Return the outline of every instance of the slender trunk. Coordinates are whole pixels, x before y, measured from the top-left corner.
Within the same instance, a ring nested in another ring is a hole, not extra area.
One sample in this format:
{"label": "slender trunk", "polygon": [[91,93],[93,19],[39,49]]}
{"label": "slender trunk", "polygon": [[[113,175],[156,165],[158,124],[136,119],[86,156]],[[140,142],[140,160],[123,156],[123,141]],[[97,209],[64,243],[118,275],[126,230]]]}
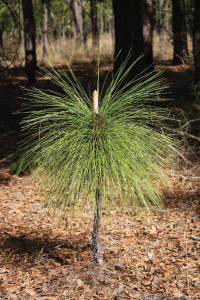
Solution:
{"label": "slender trunk", "polygon": [[115,29],[114,16],[112,18],[112,27],[111,32],[113,44],[115,47]]}
{"label": "slender trunk", "polygon": [[71,39],[75,39],[76,37],[76,24],[75,15],[74,0],[71,0],[70,3],[70,19],[71,31],[70,33]]}
{"label": "slender trunk", "polygon": [[61,35],[64,40],[66,36],[65,35],[65,14],[64,9],[64,5],[63,3],[62,12],[62,19],[61,17],[62,22],[61,27]]}
{"label": "slender trunk", "polygon": [[102,37],[103,33],[103,3],[100,3],[100,34]]}
{"label": "slender trunk", "polygon": [[75,14],[76,24],[76,29],[77,35],[76,33],[78,43],[81,44],[83,40],[83,33],[82,29],[83,27],[83,23],[81,11],[81,7],[77,2],[76,0],[74,3],[75,11],[74,9]]}
{"label": "slender trunk", "polygon": [[194,18],[194,25],[193,44],[194,59],[195,69],[195,74],[194,79],[196,86],[197,84],[200,91],[200,1],[198,0],[195,1]]}
{"label": "slender trunk", "polygon": [[20,25],[19,38],[19,43],[18,52],[20,56],[24,58],[24,32],[21,26]]}
{"label": "slender trunk", "polygon": [[154,70],[153,61],[153,36],[154,18],[152,6],[152,0],[144,0],[143,3],[143,27],[144,47],[145,52],[144,50],[145,55],[146,67],[149,67],[151,64],[151,67],[147,69],[149,70],[147,71],[152,71]]}
{"label": "slender trunk", "polygon": [[[143,28],[142,7],[142,0],[134,1],[127,0],[125,1],[117,0],[113,0],[113,7],[115,22],[115,53],[114,72],[115,74],[126,59],[129,52],[131,57],[127,64],[127,68],[135,61],[136,61],[141,54],[144,53]],[[145,68],[145,62],[142,57],[135,65],[131,70],[125,80],[129,81],[133,79],[142,72]]]}
{"label": "slender trunk", "polygon": [[50,17],[50,25],[52,33],[53,38],[56,39],[58,38],[58,31],[55,25],[55,19],[53,10],[51,4],[51,0],[46,0],[48,12]]}
{"label": "slender trunk", "polygon": [[187,38],[186,23],[185,8],[185,4],[184,0],[172,0],[173,12],[173,28],[174,42],[174,53],[173,64],[176,65],[182,64],[187,62],[188,52]]}
{"label": "slender trunk", "polygon": [[164,0],[159,0],[159,26],[158,28],[160,36],[162,33],[163,27],[163,23],[164,15],[163,10]]}
{"label": "slender trunk", "polygon": [[35,24],[34,17],[33,4],[31,0],[22,0],[22,4],[24,21],[24,25],[25,43],[25,50],[26,66],[26,70],[28,77],[28,83],[32,83],[36,81],[36,68],[37,64],[36,59],[35,36]]}
{"label": "slender trunk", "polygon": [[95,196],[96,207],[94,210],[94,215],[93,232],[92,234],[93,246],[94,260],[95,264],[100,265],[98,266],[103,266],[103,251],[101,243],[100,233],[101,223],[101,199],[99,186],[97,189],[96,187]]}
{"label": "slender trunk", "polygon": [[48,18],[47,9],[47,5],[46,0],[43,0],[43,33],[42,31],[43,39],[43,59],[46,60],[48,59],[48,43],[47,28]]}
{"label": "slender trunk", "polygon": [[170,9],[171,11],[170,5],[170,1],[168,0],[166,2],[166,12],[167,10],[166,15],[166,23],[165,27],[167,31],[167,32],[171,32],[170,19]]}
{"label": "slender trunk", "polygon": [[83,39],[85,51],[86,56],[88,59],[89,55],[87,43],[87,31],[86,16],[85,6],[85,2],[86,1],[82,0],[82,10],[83,26]]}
{"label": "slender trunk", "polygon": [[98,41],[99,37],[98,30],[97,11],[97,8],[96,1],[94,0],[89,1],[91,2],[91,12],[92,28],[92,44],[94,52],[98,51]]}
{"label": "slender trunk", "polygon": [[106,19],[107,23],[107,32],[110,33],[110,20],[109,7],[109,2],[107,2],[107,15]]}
{"label": "slender trunk", "polygon": [[4,51],[3,40],[3,27],[1,23],[0,24],[0,51],[3,52]]}
{"label": "slender trunk", "polygon": [[190,35],[191,39],[193,37],[194,27],[193,28],[194,22],[194,10],[195,0],[190,0],[189,14],[188,19],[189,26],[190,30]]}

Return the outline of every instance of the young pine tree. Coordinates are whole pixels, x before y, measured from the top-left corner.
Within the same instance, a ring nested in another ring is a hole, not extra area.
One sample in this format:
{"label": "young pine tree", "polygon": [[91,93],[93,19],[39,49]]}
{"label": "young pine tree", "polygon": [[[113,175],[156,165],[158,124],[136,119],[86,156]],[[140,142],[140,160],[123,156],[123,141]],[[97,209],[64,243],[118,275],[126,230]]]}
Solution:
{"label": "young pine tree", "polygon": [[164,181],[168,168],[173,162],[173,155],[176,142],[162,132],[159,128],[164,128],[163,121],[169,117],[169,111],[155,107],[155,101],[159,101],[159,97],[167,86],[165,79],[161,77],[161,73],[154,72],[132,80],[126,84],[127,75],[134,66],[135,62],[127,69],[128,57],[116,74],[103,96],[99,89],[99,78],[96,90],[93,94],[93,99],[86,94],[80,83],[69,67],[69,75],[62,71],[62,76],[53,68],[44,71],[52,78],[54,83],[62,88],[65,94],[61,94],[32,88],[26,92],[30,101],[26,109],[27,115],[22,123],[22,131],[26,137],[21,148],[23,152],[18,163],[18,173],[30,166],[36,168],[36,178],[39,178],[40,187],[44,190],[48,204],[63,209],[82,200],[85,205],[92,196],[93,201],[94,215],[93,233],[94,259],[96,264],[103,265],[103,256],[100,236],[101,216],[101,207],[103,203],[108,203],[108,199],[112,199],[113,192],[117,192],[122,204],[126,207],[133,208],[142,206],[148,209],[152,206],[161,204],[163,198],[160,187]]}

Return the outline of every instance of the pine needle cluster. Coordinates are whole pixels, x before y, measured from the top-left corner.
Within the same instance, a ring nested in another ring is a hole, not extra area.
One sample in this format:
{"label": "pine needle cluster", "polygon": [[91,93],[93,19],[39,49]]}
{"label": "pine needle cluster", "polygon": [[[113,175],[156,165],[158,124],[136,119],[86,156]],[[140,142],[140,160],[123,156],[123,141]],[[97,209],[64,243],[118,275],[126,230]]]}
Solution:
{"label": "pine needle cluster", "polygon": [[[143,206],[149,209],[153,205],[160,205],[163,199],[160,186],[165,180],[167,172],[173,161],[174,149],[177,143],[160,129],[166,126],[166,121],[170,116],[169,111],[155,106],[155,104],[168,86],[165,79],[161,76],[162,72],[158,73],[154,72],[150,74],[140,76],[127,83],[126,76],[134,64],[126,70],[127,60],[117,72],[110,85],[104,93],[99,91],[99,79],[97,84],[98,100],[98,114],[94,113],[92,98],[86,94],[81,84],[69,67],[69,73],[59,72],[52,68],[44,69],[54,83],[62,88],[63,94],[32,88],[26,91],[29,102],[25,110],[27,115],[22,122],[22,131],[24,138],[21,148],[23,152],[19,161],[17,172],[19,173],[29,167],[36,169],[34,173],[39,180],[40,186],[45,192],[47,203],[62,210],[66,207],[78,203],[81,199],[86,204],[91,195],[95,195],[95,190],[100,189],[102,202],[108,203],[108,194],[110,205],[114,204],[113,193],[117,194],[118,200],[127,207]],[[96,207],[95,196],[93,206]]]}

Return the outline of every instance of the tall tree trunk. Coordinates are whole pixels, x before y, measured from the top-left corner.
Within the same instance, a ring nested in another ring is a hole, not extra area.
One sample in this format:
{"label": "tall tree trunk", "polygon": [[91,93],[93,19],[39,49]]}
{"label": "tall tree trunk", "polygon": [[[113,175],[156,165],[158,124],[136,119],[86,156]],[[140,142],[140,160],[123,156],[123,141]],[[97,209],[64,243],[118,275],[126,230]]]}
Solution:
{"label": "tall tree trunk", "polygon": [[61,26],[61,35],[64,40],[66,36],[65,35],[65,14],[64,9],[64,5],[63,3],[62,10],[62,16],[61,21],[62,19]]}
{"label": "tall tree trunk", "polygon": [[86,57],[88,58],[89,56],[88,48],[87,43],[87,31],[86,16],[85,6],[85,2],[86,1],[82,0],[82,10],[83,26],[83,39],[85,50]]}
{"label": "tall tree trunk", "polygon": [[43,0],[43,33],[42,31],[43,39],[43,59],[46,60],[48,59],[48,37],[47,33],[48,34],[47,30],[48,22],[47,5],[47,4],[46,0]]}
{"label": "tall tree trunk", "polygon": [[[200,94],[200,2],[199,0],[195,0],[194,19],[194,25],[193,44],[194,59],[195,69],[195,73],[194,80],[196,85],[198,85],[199,89],[198,93]],[[200,99],[200,96],[199,97]]]}
{"label": "tall tree trunk", "polygon": [[143,0],[143,28],[144,46],[144,50],[146,66],[147,67],[151,66],[152,67],[148,68],[148,71],[152,71],[154,70],[153,61],[153,38],[154,18],[154,12],[152,8],[153,2],[152,0]]}
{"label": "tall tree trunk", "polygon": [[94,0],[89,1],[91,2],[91,13],[92,29],[92,44],[94,51],[98,51],[98,44],[99,40],[98,27],[97,12],[97,8],[96,1]]}
{"label": "tall tree trunk", "polygon": [[36,63],[37,65],[36,58],[35,37],[35,25],[34,16],[33,5],[32,0],[22,0],[22,4],[24,21],[24,25],[25,43],[25,50],[26,66],[26,70],[28,77],[28,83],[32,83],[36,81]]}
{"label": "tall tree trunk", "polygon": [[[117,0],[113,0],[113,7],[115,22],[115,53],[114,72],[116,73],[121,65],[125,61],[128,54],[130,51],[131,57],[128,63],[127,67],[131,65],[144,51],[143,32],[142,4],[142,0],[136,0],[138,1],[130,0],[123,0],[125,1]],[[141,73],[145,68],[145,62],[142,57],[135,65],[128,74],[127,81],[129,81]]]}
{"label": "tall tree trunk", "polygon": [[100,34],[102,37],[103,33],[103,3],[100,3]]}
{"label": "tall tree trunk", "polygon": [[173,64],[178,65],[187,62],[188,51],[187,38],[186,23],[185,8],[185,4],[184,0],[172,0],[173,12],[173,30],[174,42],[173,40],[174,46],[174,53]]}
{"label": "tall tree trunk", "polygon": [[81,11],[81,7],[77,2],[77,1],[74,2],[75,12],[76,25],[76,29],[77,35],[76,33],[78,43],[81,44],[83,40],[83,23]]}
{"label": "tall tree trunk", "polygon": [[50,17],[50,25],[52,32],[53,38],[56,39],[58,38],[58,31],[55,25],[55,19],[54,14],[51,3],[51,0],[46,0],[48,12]]}
{"label": "tall tree trunk", "polygon": [[166,23],[165,27],[168,33],[172,32],[171,31],[170,16],[171,15],[170,12],[171,8],[170,4],[170,0],[167,0],[166,3],[166,17],[165,21]]}
{"label": "tall tree trunk", "polygon": [[162,34],[163,26],[164,15],[163,11],[164,5],[164,0],[159,0],[159,26],[158,28],[160,36]]}
{"label": "tall tree trunk", "polygon": [[21,47],[23,42],[23,38],[21,25],[20,14],[16,5],[16,1],[10,0],[2,0],[2,1],[7,7],[12,17],[15,24],[15,28],[17,31],[19,35],[19,40],[18,44],[17,55],[19,55],[19,52],[23,52],[19,50],[21,50]]}
{"label": "tall tree trunk", "polygon": [[3,27],[1,23],[0,24],[0,52],[4,52],[3,39]]}
{"label": "tall tree trunk", "polygon": [[70,21],[71,31],[70,33],[71,39],[76,39],[76,24],[75,13],[74,0],[71,0],[70,3]]}
{"label": "tall tree trunk", "polygon": [[24,58],[24,32],[22,27],[20,24],[19,37],[19,41],[18,52],[20,55],[20,56]]}

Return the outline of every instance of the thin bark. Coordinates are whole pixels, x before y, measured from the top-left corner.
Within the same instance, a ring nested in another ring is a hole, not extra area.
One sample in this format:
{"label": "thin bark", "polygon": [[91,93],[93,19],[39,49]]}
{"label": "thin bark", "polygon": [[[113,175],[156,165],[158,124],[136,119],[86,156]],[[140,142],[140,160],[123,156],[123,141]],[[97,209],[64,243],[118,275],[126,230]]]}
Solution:
{"label": "thin bark", "polygon": [[198,0],[195,1],[194,18],[194,25],[193,44],[194,59],[195,69],[195,74],[194,78],[195,84],[197,84],[199,87],[200,90],[200,1]]}
{"label": "thin bark", "polygon": [[98,188],[96,188],[95,195],[96,208],[94,210],[94,216],[93,231],[92,235],[93,243],[94,263],[102,267],[103,265],[103,252],[102,248],[100,235],[101,221],[101,202],[100,189]]}
{"label": "thin bark", "polygon": [[[115,22],[115,56],[114,69],[114,73],[116,73],[127,57],[128,53],[132,56],[127,65],[127,69],[134,61],[136,61],[141,54],[144,53],[143,28],[142,7],[142,0],[135,1],[125,0],[124,1],[118,0],[113,0],[113,7]],[[131,70],[126,78],[127,82],[131,80],[141,73],[145,68],[145,63],[144,59],[140,59]]]}
{"label": "thin bark", "polygon": [[48,27],[48,19],[47,8],[47,4],[46,0],[43,0],[43,33],[42,31],[43,39],[43,59],[47,60],[48,58],[48,37],[47,33],[48,35],[47,29],[48,31],[47,25]]}
{"label": "thin bark", "polygon": [[24,24],[25,44],[25,50],[26,66],[26,70],[28,77],[28,83],[32,83],[36,81],[36,64],[37,66],[36,59],[35,36],[35,24],[34,17],[33,4],[31,0],[22,0],[22,4],[24,20]]}
{"label": "thin bark", "polygon": [[174,42],[173,40],[174,46],[174,53],[173,64],[176,65],[182,64],[187,62],[188,52],[187,36],[186,25],[185,7],[185,3],[184,0],[172,0],[173,12],[173,30]]}
{"label": "thin bark", "polygon": [[153,2],[152,0],[143,0],[143,29],[144,45],[144,49],[146,65],[148,68],[149,66],[148,71],[152,71],[154,70],[153,61],[153,37],[154,17],[154,12],[152,8]]}
{"label": "thin bark", "polygon": [[96,1],[94,0],[89,1],[91,2],[91,13],[92,29],[92,45],[94,50],[96,51],[96,49],[98,46],[99,35],[98,31],[98,27],[97,12],[97,8]]}

